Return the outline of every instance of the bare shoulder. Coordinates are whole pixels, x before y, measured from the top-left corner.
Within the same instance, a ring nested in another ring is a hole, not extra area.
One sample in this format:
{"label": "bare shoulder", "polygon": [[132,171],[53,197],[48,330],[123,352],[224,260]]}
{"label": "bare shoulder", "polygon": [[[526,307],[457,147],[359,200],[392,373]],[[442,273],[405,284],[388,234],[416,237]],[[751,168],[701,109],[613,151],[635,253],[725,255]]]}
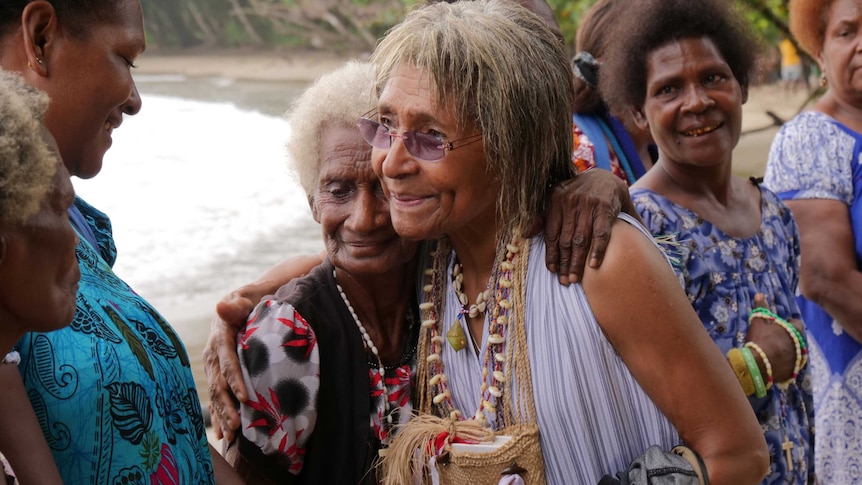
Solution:
{"label": "bare shoulder", "polygon": [[697,319],[683,290],[667,259],[651,238],[627,222],[619,221],[613,226],[611,241],[601,267],[589,270],[584,274],[583,287],[599,325],[618,350],[621,350],[621,338],[636,325],[640,330],[666,332],[676,325],[667,325],[666,320],[671,317],[678,322],[686,320],[697,324]]}
{"label": "bare shoulder", "polygon": [[643,271],[648,273],[657,272],[666,276],[672,275],[672,271],[666,258],[650,237],[628,222],[619,219],[613,224],[610,240],[602,265],[598,268],[586,268],[583,282],[585,289],[589,294],[591,287],[599,288],[609,285],[615,286],[632,280],[633,273]]}

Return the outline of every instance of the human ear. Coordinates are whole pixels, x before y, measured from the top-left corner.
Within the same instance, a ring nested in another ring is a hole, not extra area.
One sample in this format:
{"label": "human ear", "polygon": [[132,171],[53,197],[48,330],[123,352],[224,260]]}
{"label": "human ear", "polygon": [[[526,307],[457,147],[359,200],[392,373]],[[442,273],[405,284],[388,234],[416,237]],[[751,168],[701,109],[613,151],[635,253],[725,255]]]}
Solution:
{"label": "human ear", "polygon": [[648,121],[644,113],[642,108],[638,108],[633,106],[631,108],[631,114],[635,124],[638,129],[644,131],[649,131],[649,126]]}
{"label": "human ear", "polygon": [[318,210],[315,201],[314,197],[312,195],[308,195],[307,198],[310,208],[312,212],[313,219],[319,224],[320,223]]}
{"label": "human ear", "polygon": [[22,14],[22,31],[25,55],[30,69],[37,74],[43,77],[47,76],[48,70],[48,58],[57,36],[58,24],[56,11],[51,3],[43,0],[36,0],[26,5]]}

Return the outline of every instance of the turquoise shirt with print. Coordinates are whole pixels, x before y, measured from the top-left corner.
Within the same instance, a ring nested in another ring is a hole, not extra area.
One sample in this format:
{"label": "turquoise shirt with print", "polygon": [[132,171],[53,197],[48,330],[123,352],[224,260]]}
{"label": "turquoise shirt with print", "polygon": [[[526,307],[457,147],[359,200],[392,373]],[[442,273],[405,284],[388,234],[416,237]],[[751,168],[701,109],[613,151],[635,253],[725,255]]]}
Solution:
{"label": "turquoise shirt with print", "polygon": [[15,346],[22,358],[19,366],[28,394],[65,484],[129,484],[148,483],[214,484],[212,465],[199,402],[187,353],[180,339],[160,314],[112,271],[116,252],[109,218],[78,197],[69,215],[80,236],[77,253],[81,274],[75,319],[70,326],[54,332],[28,334]]}

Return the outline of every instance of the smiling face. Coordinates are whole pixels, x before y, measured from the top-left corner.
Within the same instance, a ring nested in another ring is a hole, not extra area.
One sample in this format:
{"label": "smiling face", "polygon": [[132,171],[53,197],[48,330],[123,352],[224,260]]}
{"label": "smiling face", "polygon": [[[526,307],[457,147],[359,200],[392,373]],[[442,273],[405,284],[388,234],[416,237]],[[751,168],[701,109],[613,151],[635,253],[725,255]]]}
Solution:
{"label": "smiling face", "polygon": [[862,4],[859,0],[835,0],[827,11],[827,20],[823,41],[823,45],[819,60],[828,81],[830,90],[840,98],[856,105],[862,105],[862,56],[859,51],[862,46]]}
{"label": "smiling face", "polygon": [[321,224],[328,255],[334,266],[345,270],[355,275],[368,275],[381,274],[400,267],[414,255],[416,245],[401,239],[392,227],[389,211],[389,206],[379,181],[371,167],[370,156],[371,148],[363,139],[355,126],[336,125],[325,128],[322,134],[320,153],[321,159],[318,188],[313,198],[312,209],[315,220]]}
{"label": "smiling face", "polygon": [[45,64],[48,75],[36,85],[48,94],[52,100],[45,122],[56,139],[69,172],[81,178],[91,178],[100,172],[104,155],[112,143],[112,131],[123,121],[123,114],[134,115],[141,109],[141,100],[130,71],[134,60],[145,50],[145,39],[141,6],[138,0],[119,0],[116,5],[118,11],[115,21],[94,23],[83,37],[64,32],[58,35],[51,49],[46,49]]}
{"label": "smiling face", "polygon": [[70,323],[76,310],[76,297],[80,273],[75,250],[78,238],[69,221],[67,211],[74,201],[74,192],[69,175],[60,162],[52,181],[52,187],[42,202],[39,211],[20,224],[0,223],[0,239],[2,243],[2,257],[0,261],[0,320],[13,326],[4,328],[4,332],[17,333],[17,338],[29,331],[52,331]]}
{"label": "smiling face", "polygon": [[707,166],[730,162],[732,151],[739,139],[741,128],[742,103],[746,100],[743,91],[715,44],[709,38],[686,38],[669,43],[652,51],[647,57],[646,97],[642,111],[636,114],[638,125],[643,128],[648,127],[661,151],[662,160],[681,164]]}
{"label": "smiling face", "polygon": [[[389,199],[393,225],[398,233],[411,240],[429,239],[464,230],[488,231],[494,235],[496,202],[500,187],[487,172],[483,143],[471,143],[446,152],[444,158],[435,162],[423,162],[411,155],[399,138],[394,138],[389,149],[374,149],[372,155],[374,170],[380,178]],[[431,79],[412,66],[401,65],[393,73],[380,95],[378,106],[379,121],[393,132],[415,131],[436,135],[444,141],[459,140],[479,133],[473,128],[458,129],[452,112],[437,105],[431,87]]]}

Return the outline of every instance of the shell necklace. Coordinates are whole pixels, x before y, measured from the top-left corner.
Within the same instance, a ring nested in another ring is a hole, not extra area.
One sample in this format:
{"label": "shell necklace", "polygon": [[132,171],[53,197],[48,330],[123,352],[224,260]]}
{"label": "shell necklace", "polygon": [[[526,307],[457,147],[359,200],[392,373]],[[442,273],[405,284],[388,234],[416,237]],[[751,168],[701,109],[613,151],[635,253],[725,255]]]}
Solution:
{"label": "shell necklace", "polygon": [[[483,424],[487,424],[485,413],[497,415],[497,399],[502,397],[506,379],[504,368],[507,359],[504,348],[510,321],[509,311],[512,307],[510,296],[515,258],[519,248],[514,244],[506,244],[506,257],[499,265],[497,283],[494,289],[495,302],[490,316],[488,342],[484,355],[479,401],[477,408],[472,418]],[[444,340],[437,312],[442,312],[442,304],[445,287],[429,284],[424,287],[426,299],[419,307],[423,312],[422,328],[427,331],[430,343],[430,353],[426,359],[429,369],[429,389],[434,405],[446,405],[452,418],[464,419],[459,410],[455,409],[448,386],[441,355]],[[434,282],[443,281],[435,273],[443,271],[444,262],[426,270],[426,274],[431,275]],[[438,244],[438,254],[444,249]],[[433,259],[440,260],[441,253]]]}
{"label": "shell necklace", "polygon": [[377,348],[355,311],[341,285],[337,282],[336,270],[334,268],[332,274],[337,289],[341,297],[348,309],[362,337],[366,349],[370,351],[374,356],[379,369],[383,394],[384,408],[384,415],[388,425],[392,425],[392,416],[390,412],[389,396],[385,380],[385,367],[382,362]]}
{"label": "shell necklace", "polygon": [[[493,281],[493,275],[489,280],[485,289],[477,294],[476,303],[468,306],[469,301],[466,294],[462,292],[463,280],[464,276],[462,270],[462,265],[456,261],[453,265],[452,272],[452,287],[461,305],[461,307],[458,313],[458,318],[461,323],[454,323],[446,335],[446,338],[452,348],[457,352],[462,350],[467,347],[467,336],[465,332],[465,328],[469,328],[466,317],[475,318],[481,315],[484,318],[488,303],[492,296],[491,285]],[[480,351],[478,345],[470,333],[470,338],[475,352],[478,358]]]}

